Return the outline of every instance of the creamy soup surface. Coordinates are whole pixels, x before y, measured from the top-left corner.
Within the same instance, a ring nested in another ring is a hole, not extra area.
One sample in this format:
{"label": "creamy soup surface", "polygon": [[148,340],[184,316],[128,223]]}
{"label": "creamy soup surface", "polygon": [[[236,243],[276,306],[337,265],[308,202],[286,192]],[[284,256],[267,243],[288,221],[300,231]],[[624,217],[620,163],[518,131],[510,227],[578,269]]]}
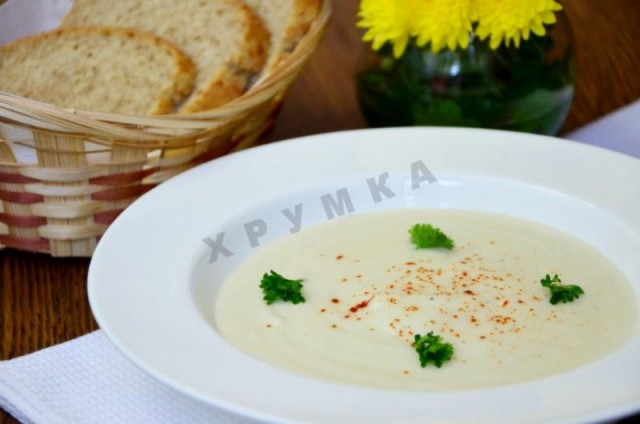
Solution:
{"label": "creamy soup surface", "polygon": [[[614,351],[638,330],[638,296],[625,276],[601,253],[571,235],[530,221],[502,215],[467,211],[404,210],[350,216],[313,226],[258,249],[226,279],[215,301],[215,326],[229,343],[253,356],[280,367],[320,379],[373,387],[404,390],[454,390],[515,383],[567,371]],[[267,306],[259,285],[263,274],[272,270],[290,279],[304,279],[302,293],[307,302],[296,305],[280,301]],[[454,346],[454,356],[439,369],[432,365],[422,368],[413,346],[414,336],[432,331]],[[411,242],[408,230],[416,223],[429,223],[440,228],[457,243],[452,251],[440,248],[417,250]],[[558,274],[564,284],[578,284],[586,293],[573,303],[550,305],[549,290],[539,284],[545,274]]]}

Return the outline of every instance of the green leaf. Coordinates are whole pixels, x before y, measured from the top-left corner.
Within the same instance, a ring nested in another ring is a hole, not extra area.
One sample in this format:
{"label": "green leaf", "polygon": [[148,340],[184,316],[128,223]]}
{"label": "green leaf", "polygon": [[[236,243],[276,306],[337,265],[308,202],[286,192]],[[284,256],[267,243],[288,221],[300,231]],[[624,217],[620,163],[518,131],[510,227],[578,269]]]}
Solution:
{"label": "green leaf", "polygon": [[444,343],[443,338],[438,335],[434,335],[433,331],[424,336],[416,334],[414,340],[414,346],[419,356],[420,363],[423,368],[427,366],[429,363],[433,363],[438,369],[444,364],[443,363],[450,360],[454,352],[453,346],[448,343]]}
{"label": "green leaf", "polygon": [[555,283],[561,283],[561,281],[558,276],[559,275],[555,275],[552,279],[548,273],[544,278],[540,281],[543,287],[551,288]]}
{"label": "green leaf", "polygon": [[561,279],[556,275],[552,278],[548,273],[540,282],[542,286],[550,289],[551,296],[550,297],[550,303],[554,305],[560,303],[569,303],[580,297],[585,292],[582,288],[576,285],[561,285]]}
{"label": "green leaf", "polygon": [[429,224],[415,224],[409,231],[411,237],[411,241],[415,244],[418,249],[442,247],[451,250],[454,246],[455,242],[440,230],[440,229]]}
{"label": "green leaf", "polygon": [[291,280],[284,277],[271,269],[271,273],[265,273],[261,280],[260,287],[262,289],[264,296],[263,298],[269,306],[278,300],[291,302],[295,304],[302,303],[306,301],[301,292],[303,286],[301,283],[305,280]]}
{"label": "green leaf", "polygon": [[454,100],[445,100],[443,101],[435,100],[428,103],[416,103],[413,108],[412,112],[415,124],[422,125],[454,126],[465,127],[478,126],[479,122],[473,119],[466,119],[463,115],[461,107]]}

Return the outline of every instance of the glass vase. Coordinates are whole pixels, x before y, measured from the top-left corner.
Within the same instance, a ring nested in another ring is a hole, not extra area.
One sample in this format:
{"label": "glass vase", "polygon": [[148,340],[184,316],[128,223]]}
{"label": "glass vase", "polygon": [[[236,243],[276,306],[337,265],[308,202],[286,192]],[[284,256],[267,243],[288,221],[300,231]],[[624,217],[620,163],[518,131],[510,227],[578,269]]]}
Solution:
{"label": "glass vase", "polygon": [[472,39],[467,49],[432,53],[428,47],[420,48],[411,43],[399,59],[394,58],[390,46],[386,46],[376,53],[364,42],[359,56],[356,80],[358,97],[362,113],[371,127],[426,125],[492,128],[552,135],[558,132],[568,113],[573,97],[575,80],[570,27],[563,14],[559,14],[557,23],[547,28],[547,35],[540,37],[532,34],[529,40],[522,40],[519,47],[502,45],[493,51],[486,40]]}

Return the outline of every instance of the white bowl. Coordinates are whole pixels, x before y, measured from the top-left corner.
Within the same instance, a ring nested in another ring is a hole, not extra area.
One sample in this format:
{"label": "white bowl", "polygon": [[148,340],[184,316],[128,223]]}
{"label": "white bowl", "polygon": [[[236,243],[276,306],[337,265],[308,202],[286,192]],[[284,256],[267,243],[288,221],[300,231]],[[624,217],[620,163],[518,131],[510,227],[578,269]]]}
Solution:
{"label": "white bowl", "polygon": [[[221,158],[175,177],[141,198],[118,218],[101,240],[89,270],[89,297],[97,322],[118,347],[138,365],[168,385],[195,398],[251,417],[285,423],[492,423],[580,423],[611,419],[640,410],[640,325],[626,344],[606,357],[569,372],[525,383],[487,389],[426,393],[379,390],[320,381],[276,368],[235,349],[220,337],[210,319],[211,304],[224,277],[253,250],[244,225],[260,218],[267,224],[267,231],[258,239],[261,244],[285,236],[292,225],[280,211],[303,204],[303,226],[328,219],[319,196],[345,189],[353,201],[353,213],[408,207],[455,208],[498,212],[529,219],[569,232],[597,248],[627,275],[640,299],[640,160],[620,154],[554,138],[498,131],[436,128],[410,128],[346,132],[321,135],[268,145]],[[388,172],[388,184],[399,196],[375,203],[366,180]],[[218,234],[224,232],[224,245],[234,256],[220,255],[211,263]]]}

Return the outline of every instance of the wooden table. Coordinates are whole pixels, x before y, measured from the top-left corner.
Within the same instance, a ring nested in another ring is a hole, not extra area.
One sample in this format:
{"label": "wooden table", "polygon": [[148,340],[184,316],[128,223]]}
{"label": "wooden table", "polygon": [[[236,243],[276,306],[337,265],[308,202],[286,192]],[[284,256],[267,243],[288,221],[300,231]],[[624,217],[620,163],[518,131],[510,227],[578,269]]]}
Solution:
{"label": "wooden table", "polygon": [[[85,286],[89,259],[54,259],[43,255],[6,250],[0,252],[0,359],[8,359],[78,337],[98,328],[88,306]],[[578,79],[577,94],[569,117],[563,129],[564,132],[577,128],[622,106],[640,98],[640,51],[637,46],[640,39],[640,2],[625,0],[574,0],[564,2],[574,32]],[[359,114],[352,80],[359,35],[354,25],[357,6],[357,0],[334,0],[334,16],[324,42],[303,74],[289,93],[271,140],[346,129],[362,128],[364,124]],[[12,418],[0,411],[0,424],[16,423]]]}

